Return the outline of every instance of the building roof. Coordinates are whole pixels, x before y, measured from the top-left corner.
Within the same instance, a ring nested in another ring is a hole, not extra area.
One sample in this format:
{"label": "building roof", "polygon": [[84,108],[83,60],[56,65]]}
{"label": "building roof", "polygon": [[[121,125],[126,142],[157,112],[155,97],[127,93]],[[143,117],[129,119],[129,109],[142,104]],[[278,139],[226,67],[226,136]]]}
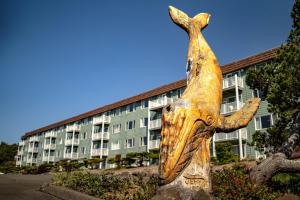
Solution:
{"label": "building roof", "polygon": [[[127,98],[111,104],[106,105],[84,113],[78,115],[46,126],[26,133],[22,137],[22,139],[39,133],[45,131],[62,126],[66,124],[90,117],[113,109],[133,103],[137,101],[143,100],[153,96],[159,95],[168,92],[168,91],[180,88],[186,86],[186,78],[169,84],[164,85],[146,92]],[[275,49],[268,50],[259,54],[242,59],[225,65],[221,66],[222,73],[225,74],[232,72],[249,67],[249,66],[263,62],[273,58],[278,48],[273,48]]]}

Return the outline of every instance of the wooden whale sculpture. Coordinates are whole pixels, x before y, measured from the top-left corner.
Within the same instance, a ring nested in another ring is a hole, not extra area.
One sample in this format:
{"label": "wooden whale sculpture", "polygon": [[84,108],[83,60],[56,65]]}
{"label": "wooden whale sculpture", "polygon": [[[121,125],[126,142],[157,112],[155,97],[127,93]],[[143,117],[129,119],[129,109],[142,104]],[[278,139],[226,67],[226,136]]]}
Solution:
{"label": "wooden whale sculpture", "polygon": [[171,6],[169,6],[169,13],[173,22],[185,30],[189,36],[189,45],[187,57],[187,65],[186,69],[187,77],[187,87],[180,99],[163,109],[161,138],[160,147],[160,159],[159,172],[161,184],[176,185],[182,188],[201,190],[208,192],[210,191],[210,168],[209,164],[210,158],[210,142],[212,137],[215,132],[230,132],[243,127],[247,126],[248,122],[252,119],[258,108],[260,103],[260,99],[256,98],[246,101],[242,109],[230,116],[225,117],[219,114],[222,100],[222,73],[216,57],[205,40],[201,32],[208,24],[210,15],[206,13],[201,13],[192,18],[183,12]]}

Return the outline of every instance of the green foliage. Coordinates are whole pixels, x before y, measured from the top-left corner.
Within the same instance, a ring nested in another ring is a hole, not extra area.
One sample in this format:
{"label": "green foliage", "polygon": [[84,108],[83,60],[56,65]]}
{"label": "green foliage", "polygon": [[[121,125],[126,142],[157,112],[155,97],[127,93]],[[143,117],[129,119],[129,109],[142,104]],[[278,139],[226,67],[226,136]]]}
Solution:
{"label": "green foliage", "polygon": [[8,173],[17,173],[19,172],[21,168],[17,167],[16,168],[16,164],[15,161],[7,161],[1,165],[0,166],[0,172],[5,173],[5,174]]}
{"label": "green foliage", "polygon": [[239,164],[230,169],[225,169],[221,172],[212,173],[212,187],[214,196],[216,200],[226,200],[230,199],[241,200],[258,200],[256,199],[270,200],[277,199],[282,193],[271,191],[273,190],[265,186],[261,186],[257,187],[251,183],[246,166]]}
{"label": "green foliage", "polygon": [[223,142],[225,143],[217,143],[216,146],[216,156],[217,161],[216,164],[225,164],[233,162],[237,162],[239,160],[238,156],[233,153],[232,151],[232,147],[231,143],[227,142]]}
{"label": "green foliage", "polygon": [[42,164],[38,166],[27,166],[21,167],[21,173],[24,174],[41,174],[49,172],[54,168],[54,165],[52,164],[51,164],[46,163]]}
{"label": "green foliage", "polygon": [[273,176],[269,184],[270,184],[270,186],[276,190],[280,191],[283,193],[293,193],[298,195],[299,197],[300,195],[300,173],[277,173],[277,174]]}
{"label": "green foliage", "polygon": [[66,173],[64,172],[55,174],[53,178],[54,184],[61,186],[63,186],[98,197],[105,200],[106,199],[150,199],[155,193],[158,186],[158,178],[154,176],[147,177],[143,174],[138,174],[135,176],[127,177],[123,177],[115,175],[111,173],[93,174],[88,172],[82,171],[78,171],[76,172]]}
{"label": "green foliage", "polygon": [[5,143],[2,142],[0,146],[0,165],[1,165],[8,161],[13,161],[16,159],[14,159],[17,154],[18,145],[16,144],[9,145]]}
{"label": "green foliage", "polygon": [[258,89],[264,93],[268,102],[268,108],[269,112],[274,113],[277,117],[276,123],[265,132],[256,132],[252,145],[256,145],[258,147],[267,147],[273,149],[274,152],[278,151],[284,142],[288,139],[291,134],[300,132],[300,63],[300,0],[296,0],[291,15],[293,21],[293,25],[286,44],[282,45],[279,49],[273,62],[266,65],[260,68],[252,69],[248,70],[246,79],[246,83],[250,86],[251,89]]}

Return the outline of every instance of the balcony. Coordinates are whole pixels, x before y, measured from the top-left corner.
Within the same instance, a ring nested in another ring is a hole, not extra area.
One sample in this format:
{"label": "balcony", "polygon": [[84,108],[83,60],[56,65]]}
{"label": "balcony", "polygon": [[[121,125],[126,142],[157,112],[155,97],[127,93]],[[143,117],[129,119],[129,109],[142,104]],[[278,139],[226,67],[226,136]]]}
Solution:
{"label": "balcony", "polygon": [[[236,102],[225,103],[221,105],[221,114],[228,114],[234,112],[238,110],[237,107],[237,102],[235,101]],[[241,102],[239,102],[239,107],[240,109],[243,105],[243,103]]]}
{"label": "balcony", "polygon": [[37,163],[37,158],[32,158],[31,161],[31,163]]}
{"label": "balcony", "polygon": [[171,98],[163,97],[165,98],[161,98],[157,100],[151,101],[149,101],[149,109],[152,110],[158,109],[163,107],[173,102],[172,98]]}
{"label": "balcony", "polygon": [[243,79],[241,77],[237,77],[237,84],[236,81],[235,76],[231,76],[233,77],[225,78],[223,80],[223,90],[226,90],[233,89],[237,86],[239,88],[243,88]]}
{"label": "balcony", "polygon": [[160,129],[161,127],[161,119],[157,119],[155,120],[150,120],[149,129],[150,130]]}
{"label": "balcony", "polygon": [[19,146],[25,146],[25,141],[20,141],[19,144]]}
{"label": "balcony", "polygon": [[97,133],[94,133],[93,136],[93,140],[103,140],[101,139],[105,140],[109,140],[109,132],[103,132],[103,138],[102,136],[101,138],[102,134],[101,132]]}
{"label": "balcony", "polygon": [[51,138],[49,137],[56,138],[57,136],[57,132],[51,131],[52,132],[48,132],[45,134],[45,138]]}
{"label": "balcony", "polygon": [[56,148],[56,144],[45,144],[44,147],[44,149],[55,149]]}
{"label": "balcony", "polygon": [[18,155],[21,155],[25,152],[24,151],[23,149],[19,149],[18,152],[17,156]]}
{"label": "balcony", "polygon": [[[97,149],[93,149],[92,152],[92,156],[100,156],[101,154],[101,148]],[[107,148],[103,148],[102,151],[102,156],[108,156],[108,149]]]}
{"label": "balcony", "polygon": [[158,140],[150,140],[149,143],[149,149],[158,149],[160,145],[160,139],[156,139]]}
{"label": "balcony", "polygon": [[17,160],[16,163],[17,166],[21,166],[21,161],[19,160]]}
{"label": "balcony", "polygon": [[39,140],[38,136],[33,136],[29,138],[29,142],[38,142]]}
{"label": "balcony", "polygon": [[28,152],[38,153],[38,147],[33,147],[29,146],[28,148]]}
{"label": "balcony", "polygon": [[103,116],[94,117],[93,120],[93,124],[96,125],[104,123],[110,123],[111,119],[111,118],[112,117],[108,116],[103,115]]}
{"label": "balcony", "polygon": [[67,125],[66,132],[79,132],[80,130],[80,126],[75,124],[74,125],[68,126]]}
{"label": "balcony", "polygon": [[[228,133],[215,133],[215,140],[216,142],[223,141],[238,140],[239,130],[236,130],[236,131]],[[240,128],[241,132],[242,140],[246,140],[247,138],[247,130],[246,128],[242,128],[241,130]]]}
{"label": "balcony", "polygon": [[74,139],[74,142],[72,138],[70,138],[65,140],[65,145],[68,146],[72,145],[73,142],[73,145],[79,145],[79,139]]}

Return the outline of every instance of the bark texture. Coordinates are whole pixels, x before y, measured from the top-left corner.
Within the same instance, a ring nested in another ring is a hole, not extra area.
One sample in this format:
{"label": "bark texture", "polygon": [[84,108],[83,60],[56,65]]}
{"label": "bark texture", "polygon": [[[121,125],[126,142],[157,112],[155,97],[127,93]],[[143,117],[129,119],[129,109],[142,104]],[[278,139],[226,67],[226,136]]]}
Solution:
{"label": "bark texture", "polygon": [[251,170],[250,174],[250,178],[252,182],[258,185],[260,185],[264,184],[274,175],[279,172],[300,172],[300,160],[291,160],[289,159],[296,145],[296,142],[299,138],[299,134],[293,134],[289,139],[282,147],[280,150],[280,152],[272,154]]}

